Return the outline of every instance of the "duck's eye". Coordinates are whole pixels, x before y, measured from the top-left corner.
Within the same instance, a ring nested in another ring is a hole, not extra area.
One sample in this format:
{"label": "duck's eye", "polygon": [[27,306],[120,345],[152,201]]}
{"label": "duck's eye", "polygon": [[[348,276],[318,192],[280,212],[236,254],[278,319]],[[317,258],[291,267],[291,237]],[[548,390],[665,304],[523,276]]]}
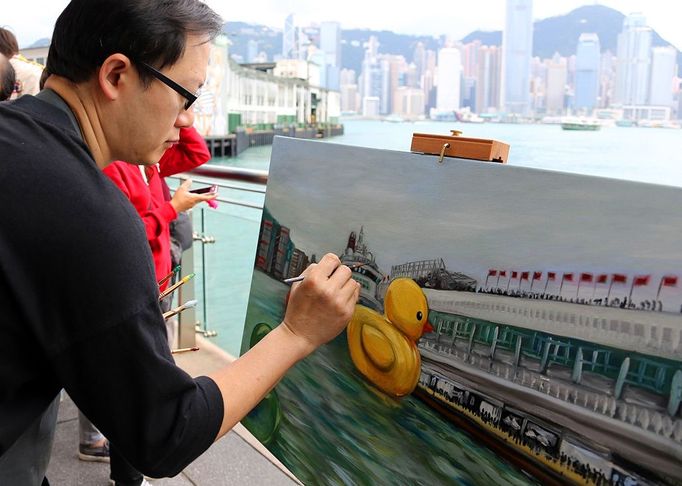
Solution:
{"label": "duck's eye", "polygon": [[416,316],[418,321],[421,321],[423,316],[422,312],[420,311],[418,311]]}

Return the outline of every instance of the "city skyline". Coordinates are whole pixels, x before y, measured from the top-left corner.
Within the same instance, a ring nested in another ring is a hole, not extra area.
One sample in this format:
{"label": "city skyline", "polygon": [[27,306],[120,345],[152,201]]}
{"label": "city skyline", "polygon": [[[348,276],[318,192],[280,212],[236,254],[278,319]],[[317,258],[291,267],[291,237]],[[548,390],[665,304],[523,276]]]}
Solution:
{"label": "city skyline", "polygon": [[[342,29],[363,28],[378,30],[388,30],[404,34],[440,36],[448,35],[457,40],[476,30],[503,30],[505,21],[505,0],[480,0],[470,7],[464,15],[447,16],[439,13],[453,8],[442,0],[430,0],[418,10],[407,15],[383,2],[362,3],[351,0],[344,4],[345,9],[336,9],[332,12],[305,0],[279,2],[259,1],[228,6],[216,0],[207,0],[207,4],[223,16],[225,21],[239,21],[262,24],[282,31],[287,16],[293,13],[298,25],[331,21],[339,22]],[[682,31],[679,27],[679,22],[669,11],[669,3],[661,0],[652,0],[645,3],[640,0],[558,0],[551,2],[535,2],[533,9],[533,20],[565,14],[581,6],[598,4],[613,8],[626,15],[640,11],[648,20],[648,24],[676,48],[682,48]],[[10,9],[3,13],[2,25],[9,27],[15,32],[21,47],[25,47],[42,38],[51,37],[54,22],[68,2],[64,0],[26,0],[20,8]],[[25,11],[30,11],[33,15],[27,16]]]}

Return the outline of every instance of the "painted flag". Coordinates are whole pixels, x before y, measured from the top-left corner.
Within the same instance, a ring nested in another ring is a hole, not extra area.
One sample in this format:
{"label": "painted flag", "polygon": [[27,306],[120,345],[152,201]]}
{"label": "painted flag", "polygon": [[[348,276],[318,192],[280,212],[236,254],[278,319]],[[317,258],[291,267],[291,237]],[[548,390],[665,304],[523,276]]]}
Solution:
{"label": "painted flag", "polygon": [[497,270],[491,269],[488,272],[488,276],[497,276]]}
{"label": "painted flag", "polygon": [[529,272],[525,271],[527,272],[522,272],[521,276],[521,280],[529,280]]}
{"label": "painted flag", "polygon": [[624,275],[620,274],[613,274],[612,278],[612,282],[615,283],[626,283],[627,279],[628,278]]}
{"label": "painted flag", "polygon": [[533,273],[533,280],[540,280],[542,275],[542,272],[537,272],[537,271]]}
{"label": "painted flag", "polygon": [[512,279],[516,279],[518,276],[518,272],[516,271],[512,271],[511,278]]}
{"label": "painted flag", "polygon": [[548,272],[547,275],[547,279],[553,281],[556,279],[556,272]]}
{"label": "painted flag", "polygon": [[662,280],[662,286],[669,286],[673,287],[677,285],[678,277],[676,276],[664,276]]}
{"label": "painted flag", "polygon": [[599,274],[597,278],[597,283],[603,284],[607,283],[608,277],[608,275],[606,274]]}
{"label": "painted flag", "polygon": [[641,276],[635,276],[633,284],[633,286],[644,286],[648,285],[650,279],[650,275],[645,275]]}
{"label": "painted flag", "polygon": [[502,271],[501,270],[499,274],[500,276],[501,277],[506,277],[507,273],[507,272],[503,270]]}
{"label": "painted flag", "polygon": [[573,273],[565,273],[563,276],[563,280],[571,282],[573,282]]}
{"label": "painted flag", "polygon": [[593,280],[593,275],[589,273],[581,273],[580,280],[582,282],[592,282]]}

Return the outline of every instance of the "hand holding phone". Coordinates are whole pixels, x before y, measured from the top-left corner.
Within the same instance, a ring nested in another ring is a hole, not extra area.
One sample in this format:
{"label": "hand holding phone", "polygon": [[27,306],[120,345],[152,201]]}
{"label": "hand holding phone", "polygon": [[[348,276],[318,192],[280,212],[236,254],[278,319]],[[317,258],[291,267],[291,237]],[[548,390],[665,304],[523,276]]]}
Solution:
{"label": "hand holding phone", "polygon": [[201,202],[205,202],[211,207],[215,208],[217,205],[216,201],[218,186],[214,185],[209,186],[193,190],[190,189],[192,182],[189,178],[180,185],[171,199],[170,203],[177,213],[191,209]]}
{"label": "hand holding phone", "polygon": [[188,191],[191,193],[196,194],[201,194],[212,193],[216,192],[218,188],[217,185],[212,185],[210,186],[209,186],[192,190]]}

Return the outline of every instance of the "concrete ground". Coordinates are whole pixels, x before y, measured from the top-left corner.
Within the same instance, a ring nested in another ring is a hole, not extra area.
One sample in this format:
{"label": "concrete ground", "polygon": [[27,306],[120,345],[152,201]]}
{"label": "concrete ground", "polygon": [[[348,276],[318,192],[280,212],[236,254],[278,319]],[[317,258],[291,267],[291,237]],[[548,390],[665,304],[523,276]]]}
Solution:
{"label": "concrete ground", "polygon": [[[288,486],[299,483],[294,476],[251,435],[240,423],[229,433],[217,442],[195,461],[174,478],[150,480],[153,485],[173,486],[230,485],[284,485]],[[78,436],[78,416],[77,409],[69,397],[65,395],[60,407],[56,437],[47,476],[52,485],[82,485],[103,486],[108,485],[109,465],[101,463],[91,463],[80,461],[77,456]],[[176,363],[193,376],[207,373],[233,360],[230,356],[204,339],[197,337],[198,352],[176,355]]]}

